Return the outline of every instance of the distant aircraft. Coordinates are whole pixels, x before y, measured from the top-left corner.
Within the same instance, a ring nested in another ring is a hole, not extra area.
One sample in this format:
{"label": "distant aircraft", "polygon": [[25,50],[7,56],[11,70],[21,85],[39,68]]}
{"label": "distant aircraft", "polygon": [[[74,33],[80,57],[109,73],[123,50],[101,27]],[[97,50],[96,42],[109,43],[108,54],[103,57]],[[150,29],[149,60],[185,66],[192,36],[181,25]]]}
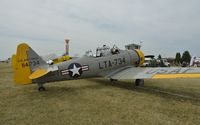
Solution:
{"label": "distant aircraft", "polygon": [[144,55],[142,51],[137,49],[133,50],[121,50],[115,46],[111,49],[106,46],[97,49],[96,56],[89,54],[85,56],[78,58],[73,59],[55,64],[52,65],[47,63],[30,47],[27,44],[23,43],[17,46],[17,52],[15,56],[14,55],[12,61],[12,65],[14,72],[14,81],[18,84],[28,84],[37,83],[39,91],[44,91],[45,89],[43,85],[46,83],[51,82],[59,81],[80,79],[96,77],[104,77],[110,79],[111,81],[115,80],[130,79],[135,79],[135,86],[144,85],[144,79],[151,79],[174,78],[200,78],[200,68],[182,68],[178,67],[174,68],[144,68],[140,67],[144,62]]}
{"label": "distant aircraft", "polygon": [[192,56],[191,60],[190,61],[190,66],[199,67],[200,67],[200,57]]}

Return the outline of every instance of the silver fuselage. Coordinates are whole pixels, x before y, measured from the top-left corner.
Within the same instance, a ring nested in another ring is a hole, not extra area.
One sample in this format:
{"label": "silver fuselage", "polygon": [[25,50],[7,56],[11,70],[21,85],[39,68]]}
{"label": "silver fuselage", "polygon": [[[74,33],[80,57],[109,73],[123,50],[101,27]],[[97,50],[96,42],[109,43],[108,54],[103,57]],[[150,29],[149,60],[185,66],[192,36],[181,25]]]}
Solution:
{"label": "silver fuselage", "polygon": [[[126,66],[138,66],[138,61],[139,63],[140,59],[136,51],[130,50],[120,50],[120,53],[116,54],[112,54],[101,57],[82,57],[74,59],[64,62],[54,65],[54,66],[58,67],[58,70],[51,72],[48,74],[40,78],[33,81],[35,83],[44,83],[58,81],[71,80],[80,79],[84,78],[97,77],[101,76],[101,73],[106,73],[104,72],[119,69]],[[71,71],[76,69],[79,69],[77,73],[75,75],[75,73]]]}

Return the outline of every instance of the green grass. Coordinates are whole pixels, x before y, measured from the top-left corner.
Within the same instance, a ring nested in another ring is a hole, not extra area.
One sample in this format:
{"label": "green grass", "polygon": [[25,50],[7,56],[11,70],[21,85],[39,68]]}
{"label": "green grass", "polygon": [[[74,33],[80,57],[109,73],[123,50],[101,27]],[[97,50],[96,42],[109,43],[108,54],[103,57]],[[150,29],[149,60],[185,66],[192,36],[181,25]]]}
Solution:
{"label": "green grass", "polygon": [[[12,80],[12,71],[9,65],[5,64],[0,64],[0,125],[75,125],[117,125],[172,125],[200,125],[200,79],[158,80],[146,80],[145,89],[141,88],[135,88],[130,81],[120,81],[112,83],[105,79],[91,79],[71,81],[67,81],[48,84],[45,85],[47,91],[39,93],[36,85],[27,85],[23,86],[15,85]],[[153,90],[159,90],[182,95],[192,98],[186,98],[170,94],[159,92]]]}

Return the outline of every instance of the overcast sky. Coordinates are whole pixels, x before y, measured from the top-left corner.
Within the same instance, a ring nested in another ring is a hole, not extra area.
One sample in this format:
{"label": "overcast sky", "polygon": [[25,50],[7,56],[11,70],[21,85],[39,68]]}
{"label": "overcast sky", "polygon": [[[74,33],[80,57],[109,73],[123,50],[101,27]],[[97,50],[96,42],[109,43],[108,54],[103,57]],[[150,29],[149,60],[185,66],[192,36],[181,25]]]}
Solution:
{"label": "overcast sky", "polygon": [[124,48],[124,45],[133,42],[138,43],[143,40],[142,49],[146,54],[161,54],[164,56],[175,56],[175,52],[182,52],[185,50],[189,50],[194,55],[200,56],[200,1],[198,0],[0,0],[0,59],[5,59],[9,57],[14,53],[15,53],[17,44],[24,42],[28,43],[38,54],[43,55],[51,53],[56,53],[58,56],[64,52],[64,39],[68,37],[71,41],[70,46],[70,52],[72,56],[76,54],[82,55],[86,50],[93,49],[104,44],[111,45],[115,44],[121,48]]}

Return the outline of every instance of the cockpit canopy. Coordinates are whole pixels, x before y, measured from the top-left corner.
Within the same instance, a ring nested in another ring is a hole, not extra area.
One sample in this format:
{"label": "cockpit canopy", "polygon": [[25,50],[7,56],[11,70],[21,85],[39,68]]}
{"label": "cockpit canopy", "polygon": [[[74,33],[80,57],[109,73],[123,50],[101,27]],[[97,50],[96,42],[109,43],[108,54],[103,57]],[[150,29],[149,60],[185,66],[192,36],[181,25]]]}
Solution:
{"label": "cockpit canopy", "polygon": [[85,56],[92,57],[104,57],[110,55],[112,55],[120,53],[120,49],[115,45],[111,48],[109,46],[103,45],[102,47],[98,47],[96,50],[96,54],[95,56],[91,50],[87,51],[86,50]]}

